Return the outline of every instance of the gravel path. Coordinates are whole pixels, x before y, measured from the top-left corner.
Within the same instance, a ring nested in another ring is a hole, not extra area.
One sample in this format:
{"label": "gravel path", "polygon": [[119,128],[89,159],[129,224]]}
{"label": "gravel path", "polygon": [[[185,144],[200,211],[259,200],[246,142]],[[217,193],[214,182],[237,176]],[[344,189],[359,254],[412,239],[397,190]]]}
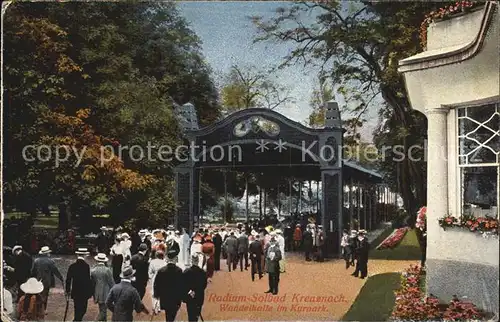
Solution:
{"label": "gravel path", "polygon": [[[264,293],[268,288],[268,279],[266,274],[263,279],[252,282],[249,271],[238,271],[228,272],[224,264],[223,271],[217,272],[206,290],[205,301],[202,313],[204,320],[261,320],[339,320],[347,312],[366,280],[351,277],[352,269],[346,270],[342,260],[333,260],[322,263],[312,262],[304,262],[303,257],[296,254],[287,254],[287,270],[281,277],[279,292],[278,296],[268,296]],[[65,300],[60,282],[56,280],[56,288],[52,289],[49,299],[47,321],[62,321],[65,308]],[[411,264],[416,264],[416,261],[401,261],[373,260],[368,263],[369,275],[387,272],[402,271]],[[53,256],[64,277],[70,263],[75,259],[71,257],[59,257]],[[97,305],[90,300],[84,320],[91,321],[96,319],[98,312]],[[187,320],[187,312],[183,304],[176,319],[182,321]],[[151,308],[150,284],[144,298],[144,302],[147,307]],[[150,321],[151,317],[144,314],[136,314],[135,321]],[[152,318],[156,321],[165,321],[164,311]],[[71,300],[67,320],[71,321],[73,317],[73,308]],[[112,313],[108,312],[108,321]]]}

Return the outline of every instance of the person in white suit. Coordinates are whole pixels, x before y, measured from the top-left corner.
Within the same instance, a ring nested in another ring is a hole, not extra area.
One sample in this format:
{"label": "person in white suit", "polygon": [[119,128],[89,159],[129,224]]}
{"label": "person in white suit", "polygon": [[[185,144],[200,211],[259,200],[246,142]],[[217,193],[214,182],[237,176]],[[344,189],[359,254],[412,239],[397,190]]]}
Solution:
{"label": "person in white suit", "polygon": [[[154,285],[155,278],[159,270],[163,267],[167,265],[167,263],[164,257],[165,256],[164,252],[160,251],[159,251],[155,253],[156,257],[156,258],[152,260],[151,261],[149,265],[149,277],[151,281],[151,285]],[[153,315],[157,315],[161,311],[159,299],[153,297],[153,287],[151,287],[152,304],[153,310]]]}
{"label": "person in white suit", "polygon": [[278,244],[281,254],[282,258],[279,262],[280,270],[281,274],[285,272],[285,238],[284,238],[282,230],[278,229],[276,231],[276,240]]}
{"label": "person in white suit", "polygon": [[[182,258],[182,262],[187,268],[190,264],[190,255],[189,251],[190,243],[190,238],[185,228],[181,228],[180,248]],[[178,262],[181,262],[180,258]]]}
{"label": "person in white suit", "polygon": [[179,245],[179,252],[177,266],[184,270],[186,267],[184,260],[184,256],[183,258],[184,253],[182,252],[183,248],[181,235],[179,230],[176,230],[172,236],[172,237]]}

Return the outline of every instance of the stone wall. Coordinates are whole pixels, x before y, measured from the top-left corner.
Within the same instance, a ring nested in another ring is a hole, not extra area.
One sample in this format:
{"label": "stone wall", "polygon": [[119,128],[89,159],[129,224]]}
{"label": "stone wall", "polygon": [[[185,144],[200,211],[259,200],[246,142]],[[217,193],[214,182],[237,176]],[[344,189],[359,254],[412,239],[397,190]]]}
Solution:
{"label": "stone wall", "polygon": [[489,312],[499,313],[499,239],[495,237],[484,238],[479,234],[470,232],[462,228],[447,228],[446,231],[442,229],[433,239],[433,252],[441,255],[427,259],[427,292],[436,296],[444,301],[449,301],[454,294],[460,298],[465,297],[481,308]]}

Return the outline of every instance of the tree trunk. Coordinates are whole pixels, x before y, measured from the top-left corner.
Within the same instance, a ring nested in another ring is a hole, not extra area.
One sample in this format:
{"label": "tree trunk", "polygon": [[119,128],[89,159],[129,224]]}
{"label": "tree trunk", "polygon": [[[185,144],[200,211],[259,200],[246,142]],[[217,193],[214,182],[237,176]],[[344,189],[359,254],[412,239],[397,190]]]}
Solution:
{"label": "tree trunk", "polygon": [[[423,187],[423,173],[418,168],[418,166],[415,161],[410,161],[408,157],[405,157],[400,166],[400,170],[399,183],[401,196],[403,200],[405,209],[410,216],[415,217],[414,213],[419,205],[425,204],[425,199],[421,187]],[[395,90],[386,86],[382,86],[382,95],[388,104],[392,107],[394,111],[393,115],[397,123],[402,125],[406,129],[410,130],[415,126],[414,117],[412,117],[409,107],[404,105],[407,105],[406,101],[402,102],[395,94]],[[406,143],[406,137],[403,141],[405,155],[408,156],[408,147]],[[418,195],[416,194],[418,190]]]}
{"label": "tree trunk", "polygon": [[59,218],[58,229],[61,230],[66,230],[69,228],[71,213],[70,215],[70,210],[68,205],[66,202],[62,202],[58,205],[59,211]]}

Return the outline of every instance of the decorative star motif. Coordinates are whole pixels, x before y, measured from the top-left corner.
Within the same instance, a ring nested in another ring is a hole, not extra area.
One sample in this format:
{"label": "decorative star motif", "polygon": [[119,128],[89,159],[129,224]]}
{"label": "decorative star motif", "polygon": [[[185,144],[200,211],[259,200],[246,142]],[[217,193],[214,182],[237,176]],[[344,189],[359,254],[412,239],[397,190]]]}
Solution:
{"label": "decorative star motif", "polygon": [[256,141],[257,146],[256,150],[260,152],[264,152],[265,150],[269,150],[269,147],[266,146],[270,143],[268,142],[267,142],[262,139]]}
{"label": "decorative star motif", "polygon": [[277,146],[273,149],[276,150],[277,150],[281,153],[283,150],[287,150],[286,146],[286,142],[281,140],[280,138],[279,141],[275,141],[274,144]]}

